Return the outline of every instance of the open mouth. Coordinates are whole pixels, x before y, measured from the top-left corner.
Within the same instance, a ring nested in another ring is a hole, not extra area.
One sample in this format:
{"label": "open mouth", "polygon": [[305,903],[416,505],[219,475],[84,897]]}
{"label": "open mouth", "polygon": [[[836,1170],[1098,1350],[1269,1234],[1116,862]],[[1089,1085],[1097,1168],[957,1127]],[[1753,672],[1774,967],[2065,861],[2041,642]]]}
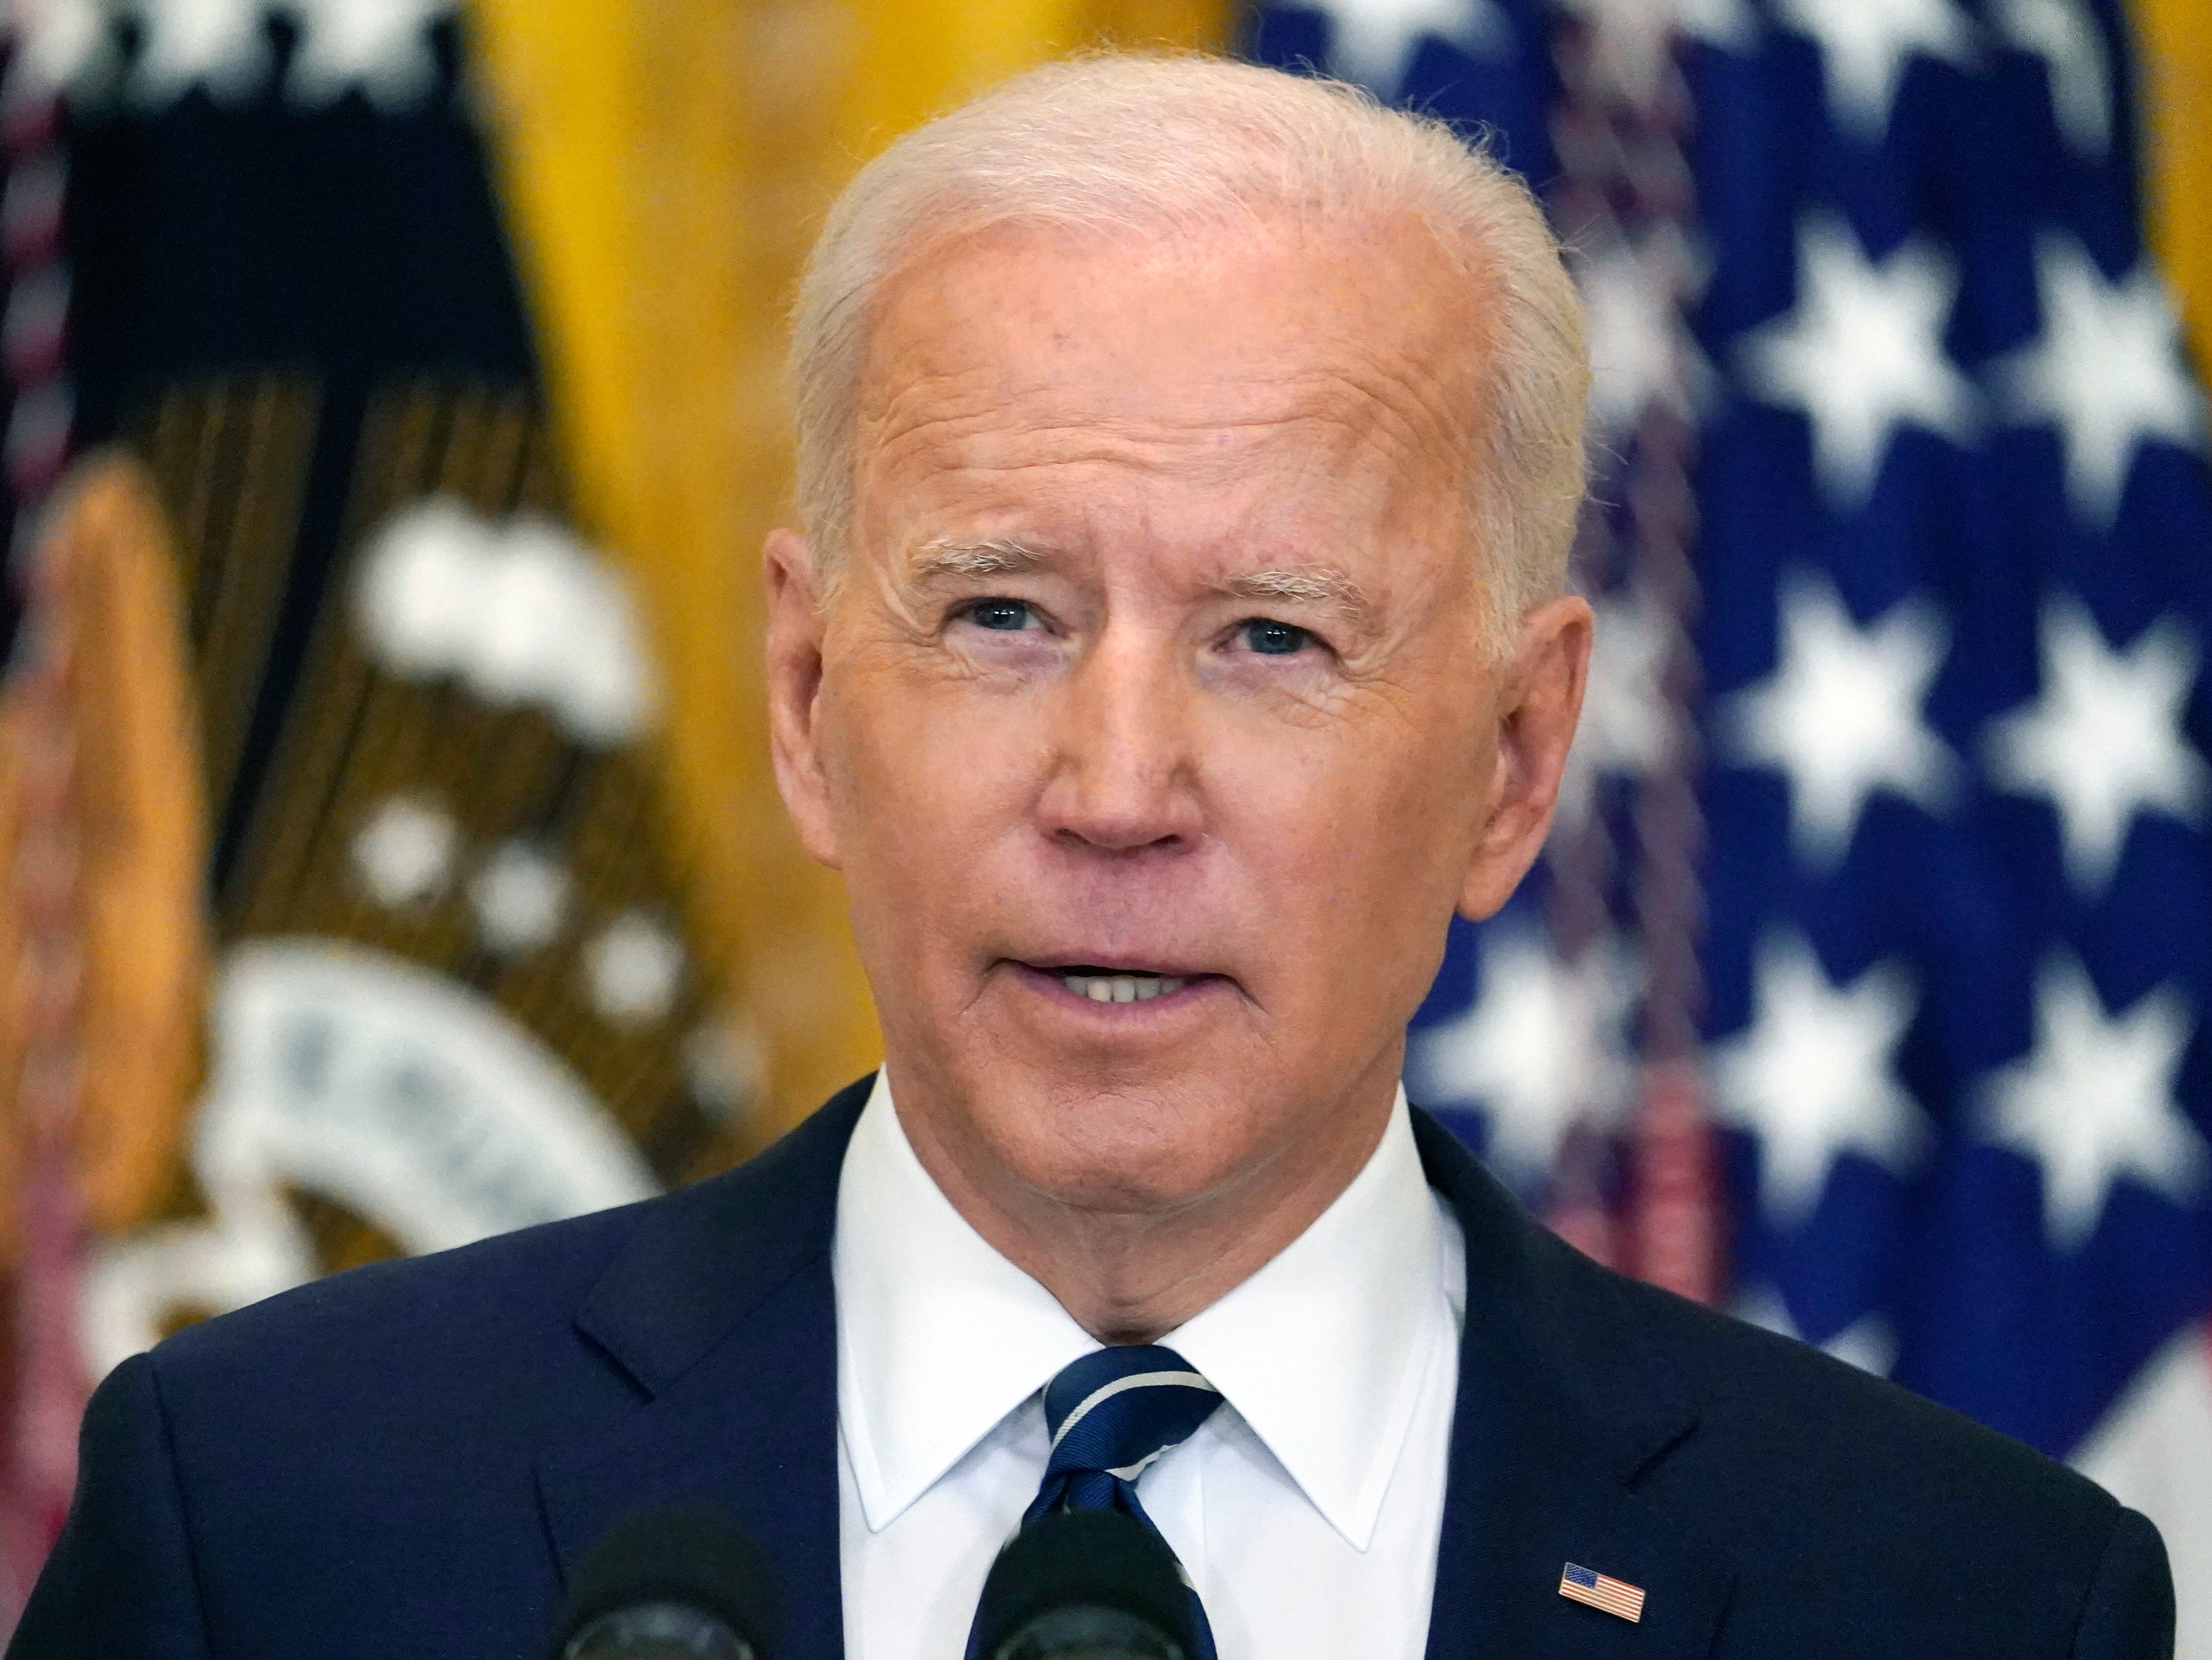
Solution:
{"label": "open mouth", "polygon": [[1094,1001],[1104,1003],[1128,1003],[1146,1001],[1181,990],[1190,982],[1190,977],[1113,969],[1091,964],[1071,964],[1047,968],[1040,970],[1059,979],[1070,992]]}

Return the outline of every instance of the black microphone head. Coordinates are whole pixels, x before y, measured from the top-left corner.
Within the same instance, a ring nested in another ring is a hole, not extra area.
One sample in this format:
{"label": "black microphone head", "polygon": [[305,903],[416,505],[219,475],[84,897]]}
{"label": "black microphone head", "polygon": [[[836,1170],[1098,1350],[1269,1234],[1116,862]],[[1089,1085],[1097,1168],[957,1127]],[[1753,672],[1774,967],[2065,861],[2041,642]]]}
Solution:
{"label": "black microphone head", "polygon": [[1047,1514],[1027,1526],[1002,1550],[987,1578],[977,1614],[980,1660],[1191,1660],[1196,1654],[1190,1592],[1174,1555],[1154,1531],[1127,1515],[1114,1511],[1073,1511]]}
{"label": "black microphone head", "polygon": [[553,1654],[556,1660],[772,1660],[771,1639],[779,1617],[772,1577],[758,1549],[726,1516],[702,1505],[684,1505],[653,1509],[632,1516],[611,1529],[586,1553],[571,1584]]}

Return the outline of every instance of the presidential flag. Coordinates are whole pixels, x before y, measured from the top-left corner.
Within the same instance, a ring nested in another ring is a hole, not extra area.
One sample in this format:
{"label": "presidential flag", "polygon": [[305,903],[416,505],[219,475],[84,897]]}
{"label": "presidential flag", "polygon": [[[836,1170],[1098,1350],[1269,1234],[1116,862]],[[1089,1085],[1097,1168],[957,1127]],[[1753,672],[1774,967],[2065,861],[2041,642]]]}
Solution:
{"label": "presidential flag", "polygon": [[462,21],[449,0],[208,0],[131,3],[20,4],[5,44],[6,461],[22,623],[0,714],[0,1263],[9,1289],[0,1457],[0,1629],[19,1608],[69,1502],[77,1412],[100,1373],[178,1327],[375,1256],[432,1250],[643,1196],[725,1165],[752,1143],[763,1059],[698,941],[665,821],[659,670],[623,568],[579,522],[469,78]]}
{"label": "presidential flag", "polygon": [[1246,46],[1262,61],[1327,69],[1478,131],[1537,186],[1566,239],[1591,312],[1599,465],[1577,572],[1600,617],[1591,696],[1555,834],[1541,867],[1499,919],[1460,931],[1413,1035],[1408,1082],[1586,1250],[1821,1347],[2084,1468],[2160,1523],[2180,1584],[2183,1654],[2212,1650],[2212,857],[2204,646],[2212,635],[2212,494],[2203,395],[2143,232],[2139,72],[2124,12],[2112,0],[1339,0],[1258,10]]}

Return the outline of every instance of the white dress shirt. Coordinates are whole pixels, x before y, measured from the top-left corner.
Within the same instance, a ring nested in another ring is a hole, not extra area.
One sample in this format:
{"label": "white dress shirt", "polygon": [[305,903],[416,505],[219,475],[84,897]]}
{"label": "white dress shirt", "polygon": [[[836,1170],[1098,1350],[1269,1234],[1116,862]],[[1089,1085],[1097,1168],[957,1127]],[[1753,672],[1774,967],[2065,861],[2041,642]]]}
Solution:
{"label": "white dress shirt", "polygon": [[[1299,1656],[1419,1660],[1425,1644],[1441,1523],[1465,1292],[1462,1232],[1447,1204],[1425,1185],[1402,1090],[1381,1144],[1347,1189],[1295,1242],[1229,1294],[1163,1339],[1221,1390],[1225,1401],[1194,1436],[1144,1471],[1138,1492],[1201,1596],[1223,1660],[1291,1660]],[[853,1660],[961,1660],[985,1572],[1037,1490],[1049,1451],[1040,1391],[1060,1368],[1099,1347],[1043,1287],[988,1244],[946,1200],[912,1152],[880,1072],[842,1168],[833,1254],[838,1335],[842,1565],[847,1651]]]}

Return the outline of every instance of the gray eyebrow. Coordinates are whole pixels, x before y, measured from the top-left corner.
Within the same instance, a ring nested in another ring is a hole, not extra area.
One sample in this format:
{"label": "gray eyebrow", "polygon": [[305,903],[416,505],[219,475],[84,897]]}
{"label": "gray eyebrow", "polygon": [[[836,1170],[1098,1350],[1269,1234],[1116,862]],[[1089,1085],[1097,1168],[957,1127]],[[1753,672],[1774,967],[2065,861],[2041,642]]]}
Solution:
{"label": "gray eyebrow", "polygon": [[927,544],[917,552],[912,565],[912,578],[919,583],[942,577],[974,577],[1028,570],[1046,558],[1044,552],[1012,539],[994,539],[974,543],[939,540]]}
{"label": "gray eyebrow", "polygon": [[[1227,575],[1216,585],[1217,591],[1232,597],[1265,603],[1271,600],[1325,606],[1358,621],[1364,618],[1370,608],[1366,593],[1354,579],[1331,566],[1272,569]],[[943,578],[973,578],[1029,570],[1049,559],[1049,553],[1017,540],[1000,538],[974,542],[937,539],[919,549],[911,566],[912,580],[920,584]]]}
{"label": "gray eyebrow", "polygon": [[1364,615],[1368,609],[1367,595],[1358,584],[1343,572],[1327,567],[1269,569],[1230,575],[1219,584],[1220,591],[1236,597],[1263,601],[1271,599],[1324,605],[1354,617]]}

